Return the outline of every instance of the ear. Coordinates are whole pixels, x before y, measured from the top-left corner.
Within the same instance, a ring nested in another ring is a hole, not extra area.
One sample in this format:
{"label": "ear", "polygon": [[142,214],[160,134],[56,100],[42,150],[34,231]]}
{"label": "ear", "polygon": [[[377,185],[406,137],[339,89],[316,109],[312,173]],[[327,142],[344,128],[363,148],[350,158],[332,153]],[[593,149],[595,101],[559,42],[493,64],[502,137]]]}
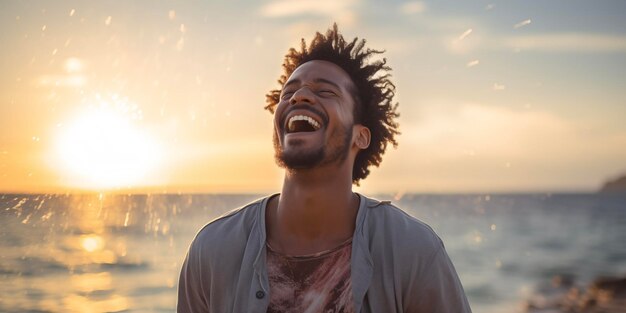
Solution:
{"label": "ear", "polygon": [[371,135],[370,130],[366,127],[362,125],[359,124],[354,126],[355,128],[353,132],[353,139],[354,145],[360,149],[361,150],[363,150],[369,147],[371,139]]}

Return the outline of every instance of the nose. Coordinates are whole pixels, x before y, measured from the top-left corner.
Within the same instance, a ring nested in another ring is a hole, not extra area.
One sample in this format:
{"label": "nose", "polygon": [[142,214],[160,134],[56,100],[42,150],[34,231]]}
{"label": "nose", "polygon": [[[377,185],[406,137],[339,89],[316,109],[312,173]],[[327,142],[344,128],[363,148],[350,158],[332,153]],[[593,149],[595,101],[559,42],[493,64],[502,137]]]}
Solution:
{"label": "nose", "polygon": [[299,103],[306,103],[313,104],[315,100],[315,98],[313,92],[307,87],[302,87],[295,91],[293,95],[291,97],[289,101],[290,104],[293,105]]}

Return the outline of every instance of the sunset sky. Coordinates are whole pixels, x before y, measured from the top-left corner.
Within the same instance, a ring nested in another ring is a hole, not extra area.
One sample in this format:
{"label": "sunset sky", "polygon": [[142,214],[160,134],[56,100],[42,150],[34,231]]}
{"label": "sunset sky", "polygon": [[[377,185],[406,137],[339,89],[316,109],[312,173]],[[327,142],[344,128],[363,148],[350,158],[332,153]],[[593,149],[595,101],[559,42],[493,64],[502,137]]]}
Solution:
{"label": "sunset sky", "polygon": [[273,161],[271,113],[263,110],[266,91],[276,87],[284,54],[291,47],[336,23],[345,36],[365,38],[371,48],[384,49],[393,73],[401,115],[399,147],[386,152],[381,167],[374,170],[358,189],[364,192],[533,192],[594,191],[607,179],[626,173],[626,1],[385,1],[282,0],[276,1],[0,1],[0,192],[61,192],[70,190],[121,191],[266,193],[279,190],[283,174]]}

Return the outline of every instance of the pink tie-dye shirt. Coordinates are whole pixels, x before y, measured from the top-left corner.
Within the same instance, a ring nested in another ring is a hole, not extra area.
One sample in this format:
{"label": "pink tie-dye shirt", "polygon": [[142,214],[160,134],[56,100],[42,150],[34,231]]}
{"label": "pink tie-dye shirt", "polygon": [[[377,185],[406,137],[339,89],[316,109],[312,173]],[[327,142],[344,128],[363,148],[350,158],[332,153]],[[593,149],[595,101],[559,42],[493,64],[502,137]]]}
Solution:
{"label": "pink tie-dye shirt", "polygon": [[270,286],[270,302],[267,312],[272,313],[304,312],[309,313],[353,313],[352,292],[350,277],[350,264],[352,241],[351,239],[336,248],[311,255],[301,256],[290,256],[278,253],[268,245],[267,261]]}

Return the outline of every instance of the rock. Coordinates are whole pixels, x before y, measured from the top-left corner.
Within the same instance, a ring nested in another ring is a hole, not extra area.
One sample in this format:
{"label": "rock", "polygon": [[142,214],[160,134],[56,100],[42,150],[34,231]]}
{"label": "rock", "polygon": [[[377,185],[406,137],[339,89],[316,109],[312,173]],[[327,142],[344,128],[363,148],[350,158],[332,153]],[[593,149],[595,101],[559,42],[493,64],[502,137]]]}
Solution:
{"label": "rock", "polygon": [[604,184],[600,190],[600,192],[605,193],[626,193],[626,175],[624,175],[620,177],[613,180],[610,180],[605,183]]}
{"label": "rock", "polygon": [[591,285],[586,288],[572,287],[565,293],[561,293],[557,296],[552,295],[547,298],[541,295],[536,296],[527,302],[526,311],[530,313],[545,313],[549,312],[554,313],[626,313],[626,277],[620,278],[597,278]]}
{"label": "rock", "polygon": [[611,291],[614,295],[619,296],[626,297],[626,277],[623,278],[617,278],[619,279],[611,278],[602,278],[598,279],[593,283],[592,288],[594,289]]}

